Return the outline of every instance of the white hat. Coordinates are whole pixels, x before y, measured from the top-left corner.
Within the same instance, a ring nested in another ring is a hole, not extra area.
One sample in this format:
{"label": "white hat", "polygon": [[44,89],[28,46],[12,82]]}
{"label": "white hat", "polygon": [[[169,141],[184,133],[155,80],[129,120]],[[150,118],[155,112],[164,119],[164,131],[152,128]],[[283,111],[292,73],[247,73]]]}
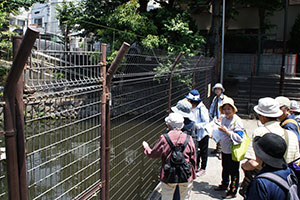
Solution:
{"label": "white hat", "polygon": [[290,102],[290,109],[295,112],[300,112],[300,108],[298,103],[296,102],[298,101],[292,100]]}
{"label": "white hat", "polygon": [[285,106],[289,108],[290,108],[290,103],[291,105],[289,98],[283,96],[279,96],[274,99],[279,103],[279,107]]}
{"label": "white hat", "polygon": [[177,113],[170,113],[168,117],[165,118],[165,120],[166,124],[171,126],[174,129],[179,129],[183,128],[184,124],[184,120],[183,116]]}
{"label": "white hat", "polygon": [[222,92],[226,91],[225,90],[222,85],[221,83],[216,83],[212,89],[213,92],[216,88],[222,89]]}
{"label": "white hat", "polygon": [[185,99],[178,101],[176,105],[177,106],[171,107],[171,109],[173,112],[181,114],[184,118],[188,118],[193,121],[196,121],[194,120],[194,116],[191,112],[192,108],[192,104],[188,101]]}
{"label": "white hat", "polygon": [[254,111],[258,114],[267,117],[272,117],[276,118],[281,116],[283,113],[280,109],[279,103],[274,99],[270,97],[267,97],[259,99],[258,103],[259,104],[254,107]]}

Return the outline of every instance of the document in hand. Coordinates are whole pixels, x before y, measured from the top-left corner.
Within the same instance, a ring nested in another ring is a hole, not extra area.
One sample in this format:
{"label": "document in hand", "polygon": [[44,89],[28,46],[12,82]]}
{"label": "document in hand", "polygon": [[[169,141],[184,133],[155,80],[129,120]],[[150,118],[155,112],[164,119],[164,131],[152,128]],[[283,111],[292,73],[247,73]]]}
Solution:
{"label": "document in hand", "polygon": [[223,136],[225,134],[221,132],[223,131],[221,131],[217,128],[221,125],[214,123],[216,122],[212,121],[208,123],[204,126],[205,133],[206,131],[208,135],[209,134],[213,136],[212,137],[215,142],[219,142]]}

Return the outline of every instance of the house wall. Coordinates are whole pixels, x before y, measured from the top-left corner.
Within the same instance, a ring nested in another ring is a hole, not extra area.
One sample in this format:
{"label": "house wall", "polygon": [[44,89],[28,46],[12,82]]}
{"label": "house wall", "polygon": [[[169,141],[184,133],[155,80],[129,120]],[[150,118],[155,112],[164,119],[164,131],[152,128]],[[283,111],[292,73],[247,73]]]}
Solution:
{"label": "house wall", "polygon": [[[235,16],[235,19],[231,19],[229,23],[229,30],[248,29],[257,29],[259,28],[259,24],[258,9],[256,8],[238,8],[238,14],[239,15]],[[270,33],[276,33],[276,40],[280,41],[283,40],[283,32],[284,14],[284,10],[277,12],[274,13],[274,16],[269,17],[270,22],[276,26],[273,30],[270,31]],[[211,13],[207,12],[202,12],[204,13],[195,14],[194,17],[195,20],[197,25],[200,30],[207,30],[207,32],[210,28],[211,18]],[[300,5],[290,5],[288,9],[287,39],[289,39],[289,34],[291,31],[293,25],[297,16],[300,12]]]}

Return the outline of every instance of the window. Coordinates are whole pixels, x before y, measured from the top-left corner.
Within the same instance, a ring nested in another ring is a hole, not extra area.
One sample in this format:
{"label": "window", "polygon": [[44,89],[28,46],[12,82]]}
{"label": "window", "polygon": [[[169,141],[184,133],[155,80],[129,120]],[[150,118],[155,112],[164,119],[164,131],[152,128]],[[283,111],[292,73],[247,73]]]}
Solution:
{"label": "window", "polygon": [[21,27],[25,26],[25,20],[18,20],[17,23],[17,25],[20,25]]}
{"label": "window", "polygon": [[37,27],[42,27],[42,18],[36,18],[38,19],[34,19],[34,23],[35,25],[36,23]]}

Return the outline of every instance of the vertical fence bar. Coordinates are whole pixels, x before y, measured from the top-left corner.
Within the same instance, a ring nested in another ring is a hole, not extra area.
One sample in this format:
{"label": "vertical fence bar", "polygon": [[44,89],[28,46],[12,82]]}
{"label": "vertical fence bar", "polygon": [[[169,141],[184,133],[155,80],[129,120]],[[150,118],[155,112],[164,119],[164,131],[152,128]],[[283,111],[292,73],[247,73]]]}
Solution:
{"label": "vertical fence bar", "polygon": [[107,102],[106,86],[106,44],[101,44],[101,75],[103,79],[102,87],[101,106],[101,170],[101,176],[100,174],[101,179],[101,183],[102,187],[101,192],[101,199],[105,199],[106,193],[105,195],[106,189],[104,188],[108,187],[106,183],[106,174],[105,176],[106,171],[106,167],[105,163],[106,163],[105,153],[106,131],[106,100]]}
{"label": "vertical fence bar", "polygon": [[[110,91],[111,87],[111,83],[113,76],[115,73],[123,58],[127,52],[130,46],[128,43],[124,42],[123,43],[116,57],[111,65],[108,70],[107,75],[106,81],[107,90],[107,94],[111,94]],[[106,193],[105,191],[106,196],[105,200],[109,200],[109,170],[110,148],[110,103],[108,104],[106,104],[106,114],[107,118],[106,119],[106,146],[105,151],[106,149],[106,154],[105,156],[107,160],[106,165],[106,189]],[[109,96],[109,101],[111,101],[111,96]]]}
{"label": "vertical fence bar", "polygon": [[168,107],[168,113],[170,113],[171,109],[171,104],[172,88],[172,84],[173,72],[175,68],[176,64],[177,65],[183,54],[183,52],[180,52],[172,66],[170,71],[169,82],[169,92]]}
{"label": "vertical fence bar", "polygon": [[4,111],[5,139],[6,148],[7,156],[7,167],[8,189],[9,199],[14,200],[20,200],[20,195],[19,184],[18,161],[17,149],[16,132],[15,104],[17,85],[23,71],[24,66],[30,54],[35,41],[39,34],[38,30],[28,26],[26,33],[14,60],[10,71],[8,75],[6,83],[4,89],[4,93],[5,107]]}
{"label": "vertical fence bar", "polygon": [[195,88],[196,84],[196,74],[197,68],[199,65],[203,57],[202,54],[197,61],[196,65],[195,63],[192,79],[192,89],[197,89]]}
{"label": "vertical fence bar", "polygon": [[[26,169],[26,162],[25,145],[24,124],[24,113],[23,92],[24,85],[23,80],[23,71],[17,83],[16,94],[16,126],[17,142],[18,164],[19,177],[20,197],[21,200],[27,200],[28,198],[27,182]],[[13,53],[14,59],[20,47],[22,41],[22,37],[18,36],[14,36],[16,37],[13,37]]]}

